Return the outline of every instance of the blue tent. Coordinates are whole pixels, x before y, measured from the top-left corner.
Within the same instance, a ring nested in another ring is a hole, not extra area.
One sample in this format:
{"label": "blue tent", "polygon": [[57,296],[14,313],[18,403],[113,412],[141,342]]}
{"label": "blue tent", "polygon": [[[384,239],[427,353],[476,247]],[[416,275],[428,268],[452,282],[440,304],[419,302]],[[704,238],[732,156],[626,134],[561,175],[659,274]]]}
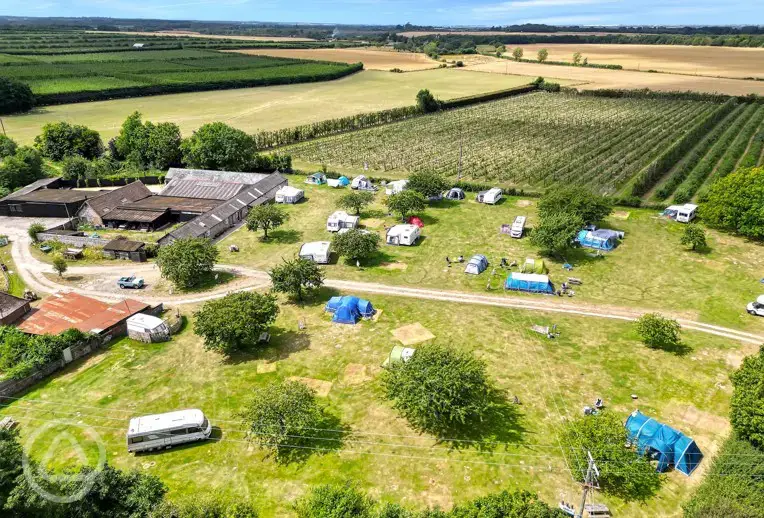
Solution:
{"label": "blue tent", "polygon": [[345,296],[341,297],[332,297],[325,306],[325,310],[334,314],[332,321],[337,323],[354,324],[361,318],[367,318],[372,317],[375,311],[370,301],[353,296]]}
{"label": "blue tent", "polygon": [[599,229],[595,230],[580,230],[575,240],[582,246],[595,249],[608,251],[617,247],[619,239],[621,238],[623,234],[614,230],[604,229]]}
{"label": "blue tent", "polygon": [[535,274],[529,274],[514,272],[505,280],[505,289],[510,290],[537,293],[543,293],[554,294],[554,288],[547,275]]}
{"label": "blue tent", "polygon": [[345,176],[340,176],[338,179],[339,185],[341,186],[345,186],[350,185],[350,180]]}
{"label": "blue tent", "polygon": [[625,424],[630,440],[635,445],[638,452],[656,458],[658,462],[657,471],[664,472],[672,465],[681,472],[689,476],[699,464],[704,456],[694,441],[682,433],[643,414],[636,409],[629,417]]}

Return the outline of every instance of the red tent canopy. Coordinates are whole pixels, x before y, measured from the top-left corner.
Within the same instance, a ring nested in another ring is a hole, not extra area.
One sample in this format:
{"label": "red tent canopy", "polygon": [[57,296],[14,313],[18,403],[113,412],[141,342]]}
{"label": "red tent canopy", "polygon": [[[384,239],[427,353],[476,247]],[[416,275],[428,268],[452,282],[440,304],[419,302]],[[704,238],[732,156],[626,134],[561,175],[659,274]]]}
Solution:
{"label": "red tent canopy", "polygon": [[420,218],[415,216],[411,216],[408,220],[408,223],[411,224],[415,225],[420,228],[421,228],[425,227],[423,222]]}

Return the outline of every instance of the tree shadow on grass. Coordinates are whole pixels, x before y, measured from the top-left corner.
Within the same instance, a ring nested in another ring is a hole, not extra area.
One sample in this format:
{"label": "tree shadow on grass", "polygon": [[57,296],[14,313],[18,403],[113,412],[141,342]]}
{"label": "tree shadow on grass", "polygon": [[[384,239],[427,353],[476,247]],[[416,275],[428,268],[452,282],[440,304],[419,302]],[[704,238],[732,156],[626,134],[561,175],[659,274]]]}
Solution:
{"label": "tree shadow on grass", "polygon": [[443,198],[443,199],[429,203],[429,207],[436,209],[446,209],[455,207],[459,205],[459,201],[450,199]]}
{"label": "tree shadow on grass", "polygon": [[292,354],[309,348],[311,343],[310,336],[305,332],[288,331],[281,329],[275,328],[271,330],[271,338],[270,343],[266,346],[260,345],[248,351],[242,351],[233,353],[226,358],[225,363],[231,365],[246,363],[258,360],[265,360],[269,362],[273,362],[287,359]]}
{"label": "tree shadow on grass", "polygon": [[196,284],[188,288],[179,289],[173,287],[173,291],[179,294],[197,293],[207,291],[226,284],[230,282],[236,278],[236,274],[222,270],[212,270],[214,271],[200,275]]}
{"label": "tree shadow on grass", "polygon": [[682,357],[687,355],[693,351],[692,347],[685,343],[681,341],[675,344],[670,344],[658,347],[655,347],[655,349],[659,349],[665,352],[673,354],[677,356]]}
{"label": "tree shadow on grass", "polygon": [[369,209],[367,210],[363,210],[360,215],[362,219],[383,219],[387,217],[387,212],[382,210],[376,209]]}
{"label": "tree shadow on grass", "polygon": [[181,451],[198,447],[205,445],[209,441],[218,442],[222,440],[224,435],[221,428],[213,425],[211,433],[208,441],[202,440],[180,444],[167,447],[160,447],[152,451],[146,451],[136,452],[136,457],[147,457],[156,455],[160,455],[169,450],[176,451]]}
{"label": "tree shadow on grass", "polygon": [[294,244],[298,242],[302,239],[302,232],[294,229],[277,229],[270,232],[267,240],[261,239],[261,242],[265,243],[284,244]]}
{"label": "tree shadow on grass", "polygon": [[273,452],[272,456],[277,463],[283,465],[305,463],[312,455],[323,455],[341,450],[344,445],[345,440],[350,431],[349,427],[341,422],[339,418],[323,410],[321,420],[312,430],[308,430],[300,437],[295,436],[289,437]]}

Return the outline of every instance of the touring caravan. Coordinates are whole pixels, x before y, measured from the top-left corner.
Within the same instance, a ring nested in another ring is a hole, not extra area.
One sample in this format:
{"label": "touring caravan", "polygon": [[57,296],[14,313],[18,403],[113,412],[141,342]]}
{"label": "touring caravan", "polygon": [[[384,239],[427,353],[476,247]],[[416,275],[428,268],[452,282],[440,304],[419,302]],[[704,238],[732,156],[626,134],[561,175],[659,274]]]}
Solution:
{"label": "touring caravan", "polygon": [[397,245],[410,246],[416,243],[420,236],[420,229],[417,225],[411,224],[399,224],[388,229],[386,236],[386,243],[392,245]]}
{"label": "touring caravan", "polygon": [[294,204],[298,202],[303,199],[304,195],[304,191],[291,186],[286,185],[278,190],[275,195],[275,203],[279,203]]}
{"label": "touring caravan", "polygon": [[128,451],[135,453],[143,451],[150,451],[169,448],[176,445],[207,439],[210,437],[212,429],[211,424],[202,411],[197,409],[188,409],[161,414],[144,416],[130,419],[127,435]]}
{"label": "touring caravan", "polygon": [[492,205],[497,203],[501,199],[503,194],[501,189],[497,188],[493,188],[486,191],[483,191],[479,193],[476,200],[480,203],[490,204]]}
{"label": "touring caravan", "polygon": [[318,264],[327,264],[330,262],[330,258],[331,250],[330,252],[331,243],[327,241],[321,241],[317,242],[309,242],[303,244],[298,254],[300,258],[310,260]]}
{"label": "touring caravan", "polygon": [[526,220],[526,216],[517,216],[514,221],[511,227],[510,232],[510,236],[513,238],[522,238],[524,231],[525,224]]}
{"label": "touring caravan", "polygon": [[688,223],[692,221],[696,217],[696,213],[698,206],[693,204],[686,204],[679,208],[676,214],[676,222]]}
{"label": "touring caravan", "polygon": [[326,230],[330,232],[337,232],[344,228],[352,229],[358,226],[360,220],[359,216],[351,216],[343,211],[336,211],[329,216],[326,226]]}

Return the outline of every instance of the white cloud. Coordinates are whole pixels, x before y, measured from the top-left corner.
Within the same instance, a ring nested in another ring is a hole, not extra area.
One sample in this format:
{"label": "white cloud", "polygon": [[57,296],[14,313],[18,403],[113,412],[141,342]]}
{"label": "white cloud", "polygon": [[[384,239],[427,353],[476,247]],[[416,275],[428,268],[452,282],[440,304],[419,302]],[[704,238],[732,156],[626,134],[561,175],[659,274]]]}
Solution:
{"label": "white cloud", "polygon": [[518,0],[516,1],[509,1],[496,4],[491,4],[474,7],[473,12],[477,14],[501,14],[515,12],[520,10],[553,7],[559,7],[600,4],[611,3],[618,0]]}

